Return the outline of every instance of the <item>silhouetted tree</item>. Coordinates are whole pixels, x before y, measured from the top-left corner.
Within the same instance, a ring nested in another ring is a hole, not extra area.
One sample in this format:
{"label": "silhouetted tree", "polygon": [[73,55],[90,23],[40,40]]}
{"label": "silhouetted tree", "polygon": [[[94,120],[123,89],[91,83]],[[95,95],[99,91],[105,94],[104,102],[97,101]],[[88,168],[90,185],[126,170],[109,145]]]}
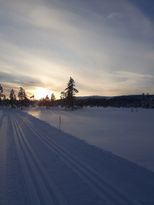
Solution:
{"label": "silhouetted tree", "polygon": [[27,98],[25,90],[21,87],[19,88],[18,97],[20,101],[22,101],[26,99]]}
{"label": "silhouetted tree", "polygon": [[22,110],[22,106],[28,106],[29,105],[29,101],[26,94],[25,90],[21,87],[19,89],[18,95],[19,101],[19,105],[21,108]]}
{"label": "silhouetted tree", "polygon": [[44,104],[46,107],[47,109],[49,107],[50,103],[50,101],[48,96],[47,94],[44,100]]}
{"label": "silhouetted tree", "polygon": [[3,92],[3,88],[1,84],[0,85],[0,102],[1,100],[1,96]]}
{"label": "silhouetted tree", "polygon": [[16,101],[16,97],[15,92],[13,89],[11,89],[10,94],[9,98],[10,96],[10,102],[12,109],[14,106]]}
{"label": "silhouetted tree", "polygon": [[74,107],[74,98],[76,93],[78,93],[78,91],[75,87],[75,82],[73,78],[71,76],[67,85],[67,88],[65,89],[66,99],[66,107],[71,108],[73,111]]}
{"label": "silhouetted tree", "polygon": [[55,101],[56,99],[54,93],[52,93],[51,96],[51,106],[54,106],[55,105]]}
{"label": "silhouetted tree", "polygon": [[48,101],[49,101],[49,99],[48,95],[46,95],[45,100]]}
{"label": "silhouetted tree", "polygon": [[7,99],[6,98],[5,94],[3,92],[3,88],[1,84],[0,85],[0,102],[3,97],[3,100]]}
{"label": "silhouetted tree", "polygon": [[65,106],[66,102],[65,103],[66,99],[66,93],[63,91],[62,90],[60,97],[60,104],[63,108]]}
{"label": "silhouetted tree", "polygon": [[3,92],[3,88],[1,84],[0,85],[0,94],[4,93]]}
{"label": "silhouetted tree", "polygon": [[10,95],[10,100],[16,100],[16,98],[15,91],[12,89],[11,88]]}

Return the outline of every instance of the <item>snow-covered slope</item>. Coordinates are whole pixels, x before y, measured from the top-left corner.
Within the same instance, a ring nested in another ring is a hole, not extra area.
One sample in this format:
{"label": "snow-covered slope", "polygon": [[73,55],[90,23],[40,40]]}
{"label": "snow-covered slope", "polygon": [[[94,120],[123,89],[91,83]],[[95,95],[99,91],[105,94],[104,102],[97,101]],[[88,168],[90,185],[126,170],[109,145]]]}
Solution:
{"label": "snow-covered slope", "polygon": [[78,205],[143,205],[154,204],[154,197],[153,193],[154,187],[154,174],[146,169],[139,167],[128,161],[90,145],[53,127],[48,124],[20,111],[4,110],[0,112],[0,204],[5,205]]}
{"label": "snow-covered slope", "polygon": [[72,112],[67,111],[58,109],[49,109],[51,110],[36,108],[28,111],[31,114],[47,122],[56,127],[58,127],[58,120],[61,115],[62,123],[61,127],[63,131],[75,136],[86,141],[88,143],[116,154],[132,161],[149,169],[154,171],[154,109],[142,109],[134,110],[126,108],[86,108]]}

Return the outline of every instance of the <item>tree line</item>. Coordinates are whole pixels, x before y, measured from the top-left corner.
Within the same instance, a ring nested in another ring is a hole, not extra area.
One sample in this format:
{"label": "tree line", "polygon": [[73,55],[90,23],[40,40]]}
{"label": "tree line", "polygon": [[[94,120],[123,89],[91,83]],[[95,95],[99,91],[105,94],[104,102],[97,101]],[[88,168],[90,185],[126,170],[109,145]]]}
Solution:
{"label": "tree line", "polygon": [[35,100],[35,96],[33,94],[29,99],[24,88],[22,87],[20,87],[18,92],[16,96],[16,94],[14,89],[11,89],[9,95],[9,99],[8,97],[7,99],[2,86],[0,83],[0,105],[10,106],[13,108],[18,107],[22,108],[24,106],[28,106],[32,105],[33,106],[37,104],[39,106],[46,106],[47,108],[51,106],[56,106],[60,105],[65,108],[68,109],[74,110],[75,106],[75,94],[79,92],[78,91],[75,86],[75,82],[73,78],[71,76],[67,84],[67,86],[61,93],[61,95],[60,100],[56,100],[54,93],[52,93],[50,99],[48,95],[44,98],[39,100]]}
{"label": "tree line", "polygon": [[11,106],[12,108],[16,107],[20,107],[21,108],[24,106],[36,106],[34,105],[42,106],[46,106],[46,108],[57,106],[60,106],[65,108],[66,109],[73,110],[77,108],[80,108],[84,106],[88,106],[92,107],[94,106],[109,107],[132,107],[136,108],[140,107],[147,108],[154,108],[154,95],[150,95],[149,93],[145,94],[144,93],[140,95],[128,95],[124,96],[106,97],[96,96],[82,97],[78,97],[74,96],[79,92],[76,88],[74,79],[71,76],[70,78],[65,89],[61,92],[60,99],[56,99],[56,98],[53,92],[49,98],[48,94],[45,98],[38,100],[36,100],[34,95],[28,98],[28,97],[24,88],[20,87],[16,96],[15,90],[11,88],[9,95],[9,99],[8,97],[7,99],[2,86],[0,83],[0,105]]}

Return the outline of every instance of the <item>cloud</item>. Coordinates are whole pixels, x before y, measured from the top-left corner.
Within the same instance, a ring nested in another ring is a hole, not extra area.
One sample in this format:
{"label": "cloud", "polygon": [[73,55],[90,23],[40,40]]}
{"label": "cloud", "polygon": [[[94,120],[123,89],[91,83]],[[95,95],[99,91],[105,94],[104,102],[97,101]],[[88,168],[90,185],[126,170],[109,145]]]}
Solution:
{"label": "cloud", "polygon": [[107,91],[113,93],[115,92],[119,94],[125,94],[125,92],[128,93],[132,94],[137,93],[135,94],[140,94],[144,92],[150,92],[152,93],[153,91],[154,75],[144,74],[132,72],[124,71],[117,71],[112,75],[114,76],[110,76],[112,80],[113,84],[112,82],[111,86],[108,86],[108,88],[111,88]]}
{"label": "cloud", "polygon": [[33,77],[28,76],[24,75],[19,75],[18,73],[18,75],[7,72],[0,72],[0,82],[3,83],[8,82],[12,84],[15,84],[17,86],[21,86],[32,87],[41,86],[44,84],[38,79],[36,79]]}
{"label": "cloud", "polygon": [[[153,61],[154,51],[152,45],[152,40],[154,36],[154,27],[152,22],[138,7],[129,1],[124,0],[112,1],[114,0],[104,1],[89,1],[61,0],[54,1],[42,0],[26,0],[16,0],[12,1],[8,0],[2,0],[0,11],[0,47],[1,51],[0,60],[0,71],[14,74],[9,76],[2,75],[2,78],[9,82],[15,83],[15,76],[25,82],[25,86],[29,84],[33,87],[33,82],[39,85],[48,87],[60,92],[67,82],[70,75],[77,81],[80,88],[80,93],[97,94],[113,95],[128,92],[139,92],[148,89],[152,92],[154,92],[151,82],[154,79],[146,77],[154,75],[153,66]],[[144,75],[143,79],[140,75]]]}

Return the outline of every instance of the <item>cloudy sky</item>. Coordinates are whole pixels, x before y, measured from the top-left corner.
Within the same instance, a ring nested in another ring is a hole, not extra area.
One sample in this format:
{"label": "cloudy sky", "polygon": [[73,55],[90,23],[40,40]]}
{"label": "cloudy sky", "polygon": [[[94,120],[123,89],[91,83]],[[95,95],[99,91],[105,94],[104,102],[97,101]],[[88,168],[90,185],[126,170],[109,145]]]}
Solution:
{"label": "cloudy sky", "polygon": [[50,92],[54,92],[58,97],[60,92],[64,89],[70,76],[74,78],[81,95],[108,95],[139,94],[145,92],[154,93],[154,0],[54,0],[0,0],[0,82],[6,91],[13,87],[17,87],[22,86],[31,94],[35,93],[37,89],[45,89]]}

